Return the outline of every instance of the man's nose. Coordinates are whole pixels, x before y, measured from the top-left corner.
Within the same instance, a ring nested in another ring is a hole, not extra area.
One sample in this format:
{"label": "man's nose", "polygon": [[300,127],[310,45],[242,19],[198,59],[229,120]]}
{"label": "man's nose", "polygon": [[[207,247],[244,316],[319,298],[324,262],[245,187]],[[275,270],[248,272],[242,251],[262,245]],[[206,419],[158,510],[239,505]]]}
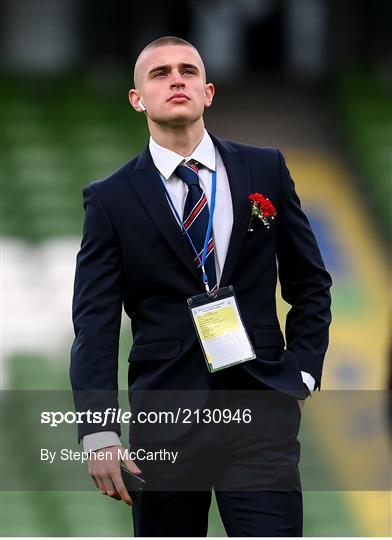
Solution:
{"label": "man's nose", "polygon": [[182,88],[185,84],[184,80],[180,72],[173,72],[172,74],[171,87],[175,87],[182,86]]}

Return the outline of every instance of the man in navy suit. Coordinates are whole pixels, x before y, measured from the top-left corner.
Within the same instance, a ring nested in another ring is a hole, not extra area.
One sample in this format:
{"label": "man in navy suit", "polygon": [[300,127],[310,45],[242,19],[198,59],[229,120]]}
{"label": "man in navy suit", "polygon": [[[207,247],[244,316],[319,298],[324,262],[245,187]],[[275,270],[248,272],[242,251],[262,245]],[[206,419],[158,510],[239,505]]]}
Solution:
{"label": "man in navy suit", "polygon": [[[324,356],[328,346],[331,277],[326,270],[311,227],[303,211],[281,151],[271,148],[258,148],[220,139],[205,130],[202,112],[212,104],[215,86],[207,82],[203,63],[197,50],[189,43],[173,36],[152,41],[140,54],[135,66],[134,87],[128,94],[132,108],[146,116],[151,137],[147,149],[104,180],[93,182],[84,189],[85,224],[81,246],[77,259],[73,307],[75,338],[72,348],[70,374],[77,410],[102,410],[117,406],[118,344],[122,306],[132,322],[133,344],[129,357],[129,385],[132,412],[155,406],[165,411],[174,401],[195,410],[252,404],[260,413],[252,427],[221,423],[178,422],[172,425],[132,426],[130,432],[131,449],[157,449],[166,446],[179,451],[180,456],[175,464],[124,459],[131,473],[140,474],[148,481],[141,503],[132,501],[120,477],[120,425],[114,421],[104,426],[86,423],[79,425],[79,439],[87,450],[105,449],[113,459],[89,461],[89,473],[102,493],[132,505],[135,536],[206,536],[211,493],[214,487],[222,520],[229,536],[302,536],[302,495],[298,472],[299,452],[298,433],[303,401],[314,389],[320,389]],[[229,287],[234,291],[243,326],[254,352],[254,358],[213,371],[208,368],[189,309],[188,299],[204,293],[211,294]],[[185,234],[185,219],[202,223],[203,211],[205,220],[212,219],[211,240],[203,260],[193,253],[189,234]],[[273,218],[251,219],[250,195],[254,192],[268,200],[274,210]],[[275,295],[277,276],[280,280],[283,299],[291,305],[285,328],[286,345],[277,317]],[[211,196],[214,177],[217,187],[213,212]],[[192,192],[196,198],[186,216]]]}

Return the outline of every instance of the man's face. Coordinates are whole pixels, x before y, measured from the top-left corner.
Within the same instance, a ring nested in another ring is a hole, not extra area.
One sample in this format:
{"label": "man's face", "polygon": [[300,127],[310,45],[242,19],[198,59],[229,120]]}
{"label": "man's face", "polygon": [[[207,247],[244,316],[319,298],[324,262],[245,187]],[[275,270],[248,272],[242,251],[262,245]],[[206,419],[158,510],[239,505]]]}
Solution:
{"label": "man's face", "polygon": [[206,85],[204,67],[201,59],[197,52],[191,47],[179,45],[169,45],[149,49],[140,57],[136,67],[135,80],[136,89],[130,91],[130,101],[137,110],[140,96],[147,111],[148,119],[158,124],[178,126],[190,124],[200,119],[203,114],[204,108],[210,106],[214,93],[214,86],[210,83]]}

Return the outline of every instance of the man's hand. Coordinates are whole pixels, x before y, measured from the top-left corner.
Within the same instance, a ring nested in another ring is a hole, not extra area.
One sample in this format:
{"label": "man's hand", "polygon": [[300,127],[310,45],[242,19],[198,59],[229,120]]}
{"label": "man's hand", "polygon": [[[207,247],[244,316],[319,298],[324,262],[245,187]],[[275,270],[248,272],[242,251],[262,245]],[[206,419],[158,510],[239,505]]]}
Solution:
{"label": "man's hand", "polygon": [[[112,457],[106,460],[99,460],[95,458],[88,460],[88,471],[94,482],[97,487],[103,495],[107,495],[115,499],[124,501],[127,505],[132,506],[133,501],[125,487],[121,476],[120,463],[121,461],[118,456],[119,448],[122,454],[125,450],[122,446],[117,445],[98,449],[99,451],[110,452]],[[123,462],[129,470],[136,475],[141,474],[141,471],[131,459],[128,459]]]}
{"label": "man's hand", "polygon": [[305,400],[297,400],[299,405],[300,410],[302,410],[303,406],[304,406]]}

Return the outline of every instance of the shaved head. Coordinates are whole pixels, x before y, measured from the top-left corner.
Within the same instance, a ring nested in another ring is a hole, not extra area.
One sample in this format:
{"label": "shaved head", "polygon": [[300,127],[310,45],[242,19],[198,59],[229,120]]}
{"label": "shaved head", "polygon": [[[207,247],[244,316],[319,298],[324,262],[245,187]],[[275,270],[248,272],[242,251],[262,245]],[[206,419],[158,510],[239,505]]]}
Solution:
{"label": "shaved head", "polygon": [[204,64],[197,49],[193,45],[187,41],[183,39],[179,38],[175,36],[166,36],[157,39],[147,45],[140,53],[135,63],[134,70],[134,86],[136,89],[140,88],[142,77],[144,59],[145,59],[149,51],[156,48],[164,46],[173,46],[173,45],[190,47],[196,53],[200,60],[204,82],[206,81],[206,76]]}

